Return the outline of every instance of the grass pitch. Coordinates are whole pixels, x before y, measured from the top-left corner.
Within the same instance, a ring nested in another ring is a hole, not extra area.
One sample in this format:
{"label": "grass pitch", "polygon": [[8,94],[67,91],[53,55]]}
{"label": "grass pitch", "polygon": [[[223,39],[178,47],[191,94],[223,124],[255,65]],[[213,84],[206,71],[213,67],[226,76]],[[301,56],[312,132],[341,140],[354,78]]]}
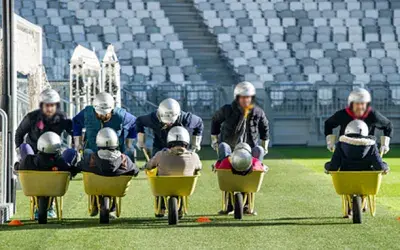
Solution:
{"label": "grass pitch", "polygon": [[[340,199],[334,190],[329,176],[323,173],[323,164],[331,157],[325,148],[303,148],[299,147],[281,148],[272,148],[265,162],[271,169],[266,176],[261,190],[256,196],[257,217],[246,217],[241,221],[234,220],[232,216],[217,216],[221,202],[221,194],[218,188],[217,179],[209,167],[214,161],[216,154],[209,149],[201,150],[204,168],[195,192],[189,200],[189,215],[176,226],[167,226],[167,219],[154,219],[153,200],[148,182],[143,174],[134,180],[127,195],[122,202],[122,218],[112,221],[110,225],[99,225],[98,218],[89,218],[87,210],[87,197],[84,192],[81,176],[72,181],[64,201],[64,220],[60,223],[53,221],[46,225],[39,225],[29,221],[28,199],[18,192],[18,210],[15,218],[22,219],[26,225],[19,227],[0,226],[0,249],[219,249],[342,249],[399,249],[398,240],[400,229],[400,223],[397,219],[400,214],[400,192],[399,188],[400,176],[400,159],[394,157],[400,155],[400,148],[395,148],[385,157],[392,170],[389,176],[385,176],[378,200],[378,210],[375,219],[365,213],[362,225],[353,225],[350,220],[341,218]],[[194,221],[201,216],[208,216],[212,223],[198,223]]]}

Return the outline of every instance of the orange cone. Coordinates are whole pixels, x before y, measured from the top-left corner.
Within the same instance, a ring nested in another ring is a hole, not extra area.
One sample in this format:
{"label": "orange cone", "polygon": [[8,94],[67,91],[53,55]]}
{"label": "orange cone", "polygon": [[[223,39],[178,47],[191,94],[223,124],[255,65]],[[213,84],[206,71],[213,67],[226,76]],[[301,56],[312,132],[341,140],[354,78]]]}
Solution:
{"label": "orange cone", "polygon": [[196,222],[201,223],[208,223],[212,221],[207,217],[199,217],[196,221]]}
{"label": "orange cone", "polygon": [[20,226],[25,225],[19,220],[11,220],[8,224],[8,226]]}

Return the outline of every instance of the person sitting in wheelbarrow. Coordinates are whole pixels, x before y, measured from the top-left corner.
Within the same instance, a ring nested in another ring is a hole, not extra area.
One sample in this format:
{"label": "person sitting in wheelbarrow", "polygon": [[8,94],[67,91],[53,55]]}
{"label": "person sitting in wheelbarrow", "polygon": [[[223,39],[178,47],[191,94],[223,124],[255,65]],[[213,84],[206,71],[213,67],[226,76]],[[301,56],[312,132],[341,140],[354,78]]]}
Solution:
{"label": "person sitting in wheelbarrow", "polygon": [[389,171],[389,167],[382,159],[374,136],[369,136],[369,130],[367,124],[361,120],[352,120],[346,127],[344,135],[340,136],[339,141],[337,142],[335,150],[330,161],[325,164],[325,171],[379,171],[381,170],[386,173]]}
{"label": "person sitting in wheelbarrow", "polygon": [[[106,127],[99,131],[96,137],[96,145],[99,150],[95,153],[87,154],[82,161],[78,163],[78,168],[85,172],[90,172],[98,175],[105,176],[113,176],[128,175],[137,176],[139,172],[138,168],[127,155],[123,154],[119,149],[119,141],[117,133],[112,128]],[[98,213],[98,207],[94,206],[92,210],[91,216],[96,216]],[[111,208],[110,217],[115,218],[115,206]]]}
{"label": "person sitting in wheelbarrow", "polygon": [[[157,168],[157,175],[162,176],[192,176],[202,169],[202,164],[199,157],[197,153],[189,150],[188,149],[190,145],[190,136],[188,131],[184,127],[180,126],[176,126],[171,128],[167,136],[167,143],[168,147],[156,153],[154,157],[146,164],[145,169],[151,170],[152,169]],[[160,214],[156,214],[156,217],[163,217],[165,214],[165,205],[166,204],[162,203],[162,209]],[[180,209],[179,216],[181,217],[184,215]],[[157,197],[158,199],[163,197]]]}
{"label": "person sitting in wheelbarrow", "polygon": [[[331,161],[325,164],[325,172],[329,174],[329,171],[381,171],[385,174],[389,172],[389,167],[382,159],[374,136],[369,136],[369,130],[367,124],[361,120],[353,120],[346,126],[344,135],[340,136],[331,159]],[[352,210],[349,207],[348,214],[344,217],[346,218],[350,215]],[[367,208],[364,206],[363,211],[365,212]]]}
{"label": "person sitting in wheelbarrow", "polygon": [[[62,150],[61,138],[57,133],[53,132],[46,132],[38,138],[37,145],[37,154],[28,154],[21,160],[20,164],[15,165],[15,170],[23,170],[46,171],[70,171],[73,177],[79,172],[77,168],[73,166],[72,162],[66,162],[63,157],[61,152]],[[48,218],[56,218],[57,216],[52,204],[48,211]],[[39,218],[38,217],[38,211],[35,211],[35,219]]]}
{"label": "person sitting in wheelbarrow", "polygon": [[[218,160],[214,167],[217,169],[226,169],[231,170],[233,174],[242,175],[244,176],[249,174],[254,171],[268,171],[268,167],[264,165],[260,159],[253,156],[254,150],[252,151],[251,147],[246,143],[238,143],[232,153],[229,151],[219,151],[220,156],[219,157],[223,160]],[[233,207],[229,201],[228,205],[225,211],[220,211],[219,214],[228,214],[233,211]],[[248,204],[246,204],[244,208],[244,213],[251,215],[257,215],[256,211],[250,211]]]}

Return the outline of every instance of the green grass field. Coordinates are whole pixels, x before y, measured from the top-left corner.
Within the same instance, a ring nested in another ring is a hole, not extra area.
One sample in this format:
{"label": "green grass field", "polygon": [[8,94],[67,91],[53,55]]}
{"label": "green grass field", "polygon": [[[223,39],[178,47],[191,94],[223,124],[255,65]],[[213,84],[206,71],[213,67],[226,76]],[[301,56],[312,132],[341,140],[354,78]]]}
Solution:
{"label": "green grass field", "polygon": [[[400,177],[400,159],[393,156],[400,156],[400,148],[394,148],[385,158],[393,171],[384,180],[379,196],[377,216],[373,218],[367,213],[363,218],[363,225],[353,225],[350,220],[341,218],[340,199],[333,189],[330,176],[324,174],[321,168],[331,155],[324,148],[286,148],[274,147],[264,162],[271,168],[256,199],[257,217],[246,217],[241,221],[236,221],[230,216],[217,216],[221,201],[216,177],[209,167],[213,162],[214,153],[207,149],[202,151],[204,169],[195,192],[190,199],[189,215],[176,226],[167,226],[167,219],[155,219],[153,215],[153,200],[148,182],[143,174],[134,180],[127,195],[123,200],[122,218],[113,221],[108,225],[98,225],[98,218],[89,218],[87,211],[87,197],[84,193],[81,176],[72,181],[65,199],[64,212],[64,220],[60,223],[53,221],[46,225],[41,225],[28,221],[28,199],[18,192],[18,210],[15,218],[22,219],[26,225],[19,227],[0,226],[0,249],[214,249],[218,248],[257,249],[399,249],[400,221],[396,220],[400,213]],[[198,223],[194,221],[201,216],[208,216],[212,223]]]}

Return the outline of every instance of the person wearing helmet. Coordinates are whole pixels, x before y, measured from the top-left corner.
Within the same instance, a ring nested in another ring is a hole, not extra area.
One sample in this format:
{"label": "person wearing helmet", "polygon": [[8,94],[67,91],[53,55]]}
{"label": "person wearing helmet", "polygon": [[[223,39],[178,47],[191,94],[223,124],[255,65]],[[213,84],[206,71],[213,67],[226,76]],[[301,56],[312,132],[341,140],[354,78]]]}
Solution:
{"label": "person wearing helmet", "polygon": [[[190,136],[188,131],[184,127],[180,126],[175,126],[169,130],[167,137],[167,147],[162,150],[157,152],[146,165],[146,169],[150,170],[156,168],[157,168],[157,174],[160,176],[192,176],[202,169],[202,164],[199,157],[197,153],[189,150],[190,140]],[[156,214],[156,217],[163,217],[165,214],[165,205],[166,204],[162,203],[162,210],[161,214]],[[183,212],[180,208],[179,212],[179,216],[182,217],[183,216]]]}
{"label": "person wearing helmet", "polygon": [[[73,118],[73,128],[74,144],[77,151],[85,149],[85,153],[89,154],[92,152],[97,152],[98,148],[96,141],[97,135],[101,128],[106,127],[114,129],[118,136],[119,146],[119,150],[126,153],[134,161],[134,149],[132,144],[134,139],[136,138],[136,117],[131,114],[124,109],[123,108],[115,107],[115,102],[113,97],[109,93],[103,92],[98,94],[97,94],[93,101],[93,105],[89,105],[87,106]],[[83,141],[82,133],[84,127],[86,130]]]}
{"label": "person wearing helmet", "polygon": [[167,98],[160,103],[157,110],[149,114],[138,117],[136,124],[136,128],[138,135],[138,139],[137,146],[140,148],[146,148],[145,141],[146,141],[145,134],[145,128],[148,128],[152,130],[154,135],[152,155],[154,156],[157,152],[167,147],[167,136],[171,128],[177,126],[181,126],[192,132],[192,135],[190,149],[199,151],[201,148],[201,144],[202,134],[204,126],[201,118],[189,112],[182,111],[178,102],[171,98]]}
{"label": "person wearing helmet", "polygon": [[[39,96],[40,103],[39,104],[39,109],[33,111],[27,114],[19,125],[15,133],[15,144],[17,149],[17,153],[20,159],[24,159],[28,155],[32,155],[38,152],[37,144],[39,137],[46,132],[53,132],[60,136],[64,131],[72,135],[72,121],[68,119],[66,114],[60,110],[60,97],[56,90],[50,89],[45,89]],[[68,159],[66,160],[70,161],[74,158],[76,154],[74,150],[70,150],[65,153],[65,155]]]}
{"label": "person wearing helmet", "polygon": [[[61,138],[57,133],[53,132],[45,132],[38,138],[37,145],[37,154],[29,154],[24,157],[19,164],[15,164],[15,170],[24,170],[47,171],[67,171],[71,172],[71,175],[74,176],[79,172],[77,168],[73,166],[72,162],[67,162],[64,155],[65,151],[62,155],[62,149]],[[48,210],[48,217],[52,218],[56,218],[57,216],[52,205]],[[35,218],[38,219],[38,213],[39,212],[35,211]]]}
{"label": "person wearing helmet", "polygon": [[[252,156],[252,150],[250,146],[246,143],[238,143],[231,154],[231,151],[221,160],[217,161],[215,165],[215,169],[224,169],[231,170],[233,174],[240,175],[244,176],[254,171],[264,171],[264,172],[268,171],[268,167],[263,164],[261,160],[257,158]],[[233,211],[233,206],[229,201],[230,197],[226,197],[227,201],[227,207],[223,210],[218,213],[220,214],[227,214]],[[254,215],[258,214],[254,211],[250,211],[247,203],[244,208],[244,212],[247,214]],[[228,196],[230,194],[225,194]]]}
{"label": "person wearing helmet", "polygon": [[268,120],[263,110],[255,104],[255,99],[256,91],[253,85],[249,82],[242,82],[237,84],[234,90],[234,101],[230,104],[225,105],[214,114],[211,125],[211,145],[214,150],[223,151],[221,155],[227,155],[238,143],[243,142],[249,144],[256,156],[256,157],[261,159],[268,153],[269,135],[269,129]]}
{"label": "person wearing helmet", "polygon": [[363,88],[355,88],[350,94],[348,98],[348,107],[337,112],[325,121],[325,132],[327,147],[329,151],[334,152],[336,143],[336,135],[333,134],[333,130],[337,127],[340,127],[340,136],[345,134],[346,126],[352,121],[356,119],[363,120],[368,126],[368,135],[374,135],[376,127],[384,132],[380,139],[381,144],[380,151],[382,154],[386,154],[389,150],[390,139],[393,135],[393,126],[390,120],[374,109],[370,106],[371,96],[367,90]]}
{"label": "person wearing helmet", "polygon": [[388,172],[389,170],[388,165],[383,161],[376,143],[375,137],[369,134],[369,129],[367,124],[363,121],[358,119],[350,122],[346,127],[343,135],[340,136],[330,162],[326,163],[325,167],[326,171],[381,171]]}
{"label": "person wearing helmet", "polygon": [[[97,152],[93,152],[89,154],[85,154],[83,160],[78,163],[78,167],[81,171],[86,172],[90,172],[98,175],[105,176],[116,176],[127,175],[138,176],[139,170],[134,162],[133,163],[129,157],[119,151],[119,139],[117,133],[111,128],[107,127],[101,129],[96,136],[96,140]],[[91,210],[91,216],[96,216],[98,213],[98,206],[93,206]],[[111,208],[110,218],[115,218],[115,204]]]}

